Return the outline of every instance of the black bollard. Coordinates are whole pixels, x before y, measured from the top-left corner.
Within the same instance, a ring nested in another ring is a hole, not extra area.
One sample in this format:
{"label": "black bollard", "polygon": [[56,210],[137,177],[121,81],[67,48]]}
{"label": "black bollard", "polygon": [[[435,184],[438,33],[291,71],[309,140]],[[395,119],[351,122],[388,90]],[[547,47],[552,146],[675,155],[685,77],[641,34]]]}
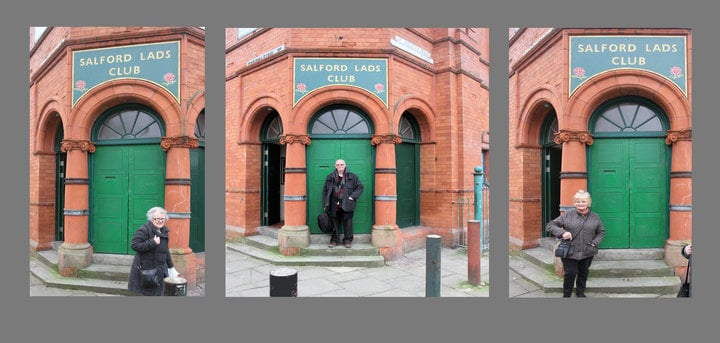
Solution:
{"label": "black bollard", "polygon": [[290,268],[279,268],[271,271],[269,280],[270,284],[270,297],[297,297],[297,270]]}
{"label": "black bollard", "polygon": [[437,235],[428,235],[426,238],[426,297],[440,297],[441,289],[441,236]]}
{"label": "black bollard", "polygon": [[187,281],[185,278],[177,277],[166,277],[163,281],[163,296],[186,296],[187,292]]}

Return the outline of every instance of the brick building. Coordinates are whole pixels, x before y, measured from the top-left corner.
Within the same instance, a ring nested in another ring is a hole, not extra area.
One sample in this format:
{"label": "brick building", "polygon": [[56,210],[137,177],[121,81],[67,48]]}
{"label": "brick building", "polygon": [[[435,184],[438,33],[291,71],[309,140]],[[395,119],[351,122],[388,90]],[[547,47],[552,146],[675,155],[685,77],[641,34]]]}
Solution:
{"label": "brick building", "polygon": [[398,257],[414,229],[440,234],[447,243],[452,237],[453,203],[457,197],[473,197],[473,168],[481,165],[488,148],[488,29],[469,28],[258,28],[256,29],[226,29],[226,237],[231,238],[253,236],[264,226],[279,226],[278,242],[281,255],[295,255],[308,246],[310,235],[320,233],[315,218],[321,210],[321,189],[325,176],[333,170],[335,159],[344,158],[350,171],[357,173],[366,187],[354,216],[355,235],[369,235],[372,243],[386,259]]}
{"label": "brick building", "polygon": [[204,250],[204,187],[205,29],[196,27],[31,27],[30,31],[29,74],[30,86],[29,141],[30,181],[30,251],[35,252],[52,249],[57,244],[58,271],[64,276],[75,276],[92,263],[94,254],[131,255],[130,242],[135,231],[146,219],[145,214],[150,207],[161,206],[168,210],[170,218],[167,224],[171,229],[170,246],[176,267],[191,288],[195,286],[197,266],[204,263],[196,255]]}
{"label": "brick building", "polygon": [[534,248],[545,234],[544,225],[572,205],[572,196],[580,189],[588,190],[593,197],[592,210],[599,214],[606,228],[606,235],[600,249],[662,249],[666,263],[677,270],[688,262],[680,256],[679,248],[690,241],[692,230],[692,123],[692,32],[688,29],[606,29],[526,28],[509,31],[509,243],[511,251]]}

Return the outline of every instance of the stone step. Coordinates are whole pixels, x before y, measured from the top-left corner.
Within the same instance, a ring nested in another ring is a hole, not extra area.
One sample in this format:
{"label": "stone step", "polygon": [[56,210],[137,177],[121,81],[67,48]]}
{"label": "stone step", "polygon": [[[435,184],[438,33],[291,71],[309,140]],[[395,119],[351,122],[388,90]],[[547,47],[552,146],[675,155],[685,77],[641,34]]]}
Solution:
{"label": "stone step", "polygon": [[[664,295],[676,293],[681,284],[680,278],[672,275],[662,276],[616,276],[611,272],[607,271],[612,263],[619,263],[615,262],[601,263],[594,271],[592,265],[586,292],[613,294],[657,294]],[[532,259],[527,259],[522,255],[510,257],[509,263],[510,269],[522,276],[527,281],[546,292],[562,292],[562,279],[551,271],[538,265]],[[633,264],[637,267],[647,263],[643,262],[631,261],[629,266],[620,269],[631,269]],[[624,263],[629,261],[621,261]]]}
{"label": "stone step", "polygon": [[[328,248],[329,238],[326,242],[318,243],[312,243],[306,248],[302,249],[301,255],[306,256],[348,256],[379,255],[379,250],[368,243],[359,243],[353,242],[352,247],[348,249],[341,245],[334,248]],[[275,253],[279,253],[279,245],[277,239],[262,235],[256,235],[252,236],[244,237],[243,243],[250,246]]]}
{"label": "stone step", "polygon": [[[594,261],[606,260],[610,261],[619,260],[663,260],[664,256],[664,250],[661,248],[649,248],[645,249],[599,249],[598,253],[593,260]],[[538,240],[539,244],[539,248],[545,249],[551,252],[554,251],[554,247],[556,242],[556,239],[552,237],[546,237]]]}
{"label": "stone step", "polygon": [[[332,249],[325,248],[325,250],[331,250],[333,255],[308,255],[304,254],[300,256],[285,256],[278,253],[240,243],[226,243],[227,248],[276,265],[285,265],[289,266],[298,265],[335,266],[360,267],[380,267],[385,265],[384,257],[380,255],[361,255],[363,256],[348,255],[342,250],[353,250],[339,246]],[[304,251],[309,250],[313,249],[305,249]],[[316,249],[323,249],[319,247]]]}
{"label": "stone step", "polygon": [[[603,260],[594,258],[590,268],[591,276],[608,277],[626,277],[630,278],[637,277],[670,276],[674,275],[674,270],[662,260],[653,259],[647,260],[632,259],[626,260]],[[522,255],[527,260],[550,272],[554,272],[554,265],[555,257],[551,251],[543,248],[524,249]]]}
{"label": "stone step", "polygon": [[57,271],[35,257],[30,257],[30,272],[36,277],[42,281],[45,286],[64,289],[79,290],[109,294],[124,295],[137,295],[131,292],[127,288],[127,281],[97,279],[80,277],[78,278],[61,276]]}

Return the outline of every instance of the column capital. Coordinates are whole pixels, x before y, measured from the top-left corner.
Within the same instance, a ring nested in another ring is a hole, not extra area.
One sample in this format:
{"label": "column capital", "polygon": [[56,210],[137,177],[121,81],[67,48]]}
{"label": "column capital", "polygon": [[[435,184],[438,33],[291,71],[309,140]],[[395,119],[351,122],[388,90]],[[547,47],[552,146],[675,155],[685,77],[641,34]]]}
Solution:
{"label": "column capital", "polygon": [[84,152],[93,153],[95,152],[95,144],[88,140],[78,140],[64,139],[61,144],[61,152],[67,152],[71,150],[80,150]]}
{"label": "column capital", "polygon": [[389,134],[385,135],[373,135],[371,139],[371,143],[373,146],[376,145],[383,143],[388,144],[398,144],[402,143],[402,137],[394,134]]}
{"label": "column capital", "polygon": [[199,147],[199,141],[197,138],[186,136],[176,136],[174,137],[163,137],[161,142],[161,146],[163,150],[167,152],[170,148],[180,148],[195,149]]}
{"label": "column capital", "polygon": [[593,138],[589,131],[585,130],[568,130],[562,129],[557,133],[555,134],[554,141],[556,144],[560,144],[571,141],[575,141],[583,143],[589,146],[593,144]]}
{"label": "column capital", "polygon": [[301,143],[305,145],[309,145],[311,144],[311,140],[308,134],[285,134],[280,137],[280,143],[284,145],[289,144],[291,144],[297,142]]}
{"label": "column capital", "polygon": [[689,129],[673,130],[668,130],[666,136],[666,140],[665,138],[666,145],[671,145],[679,141],[692,141],[692,130],[688,128]]}

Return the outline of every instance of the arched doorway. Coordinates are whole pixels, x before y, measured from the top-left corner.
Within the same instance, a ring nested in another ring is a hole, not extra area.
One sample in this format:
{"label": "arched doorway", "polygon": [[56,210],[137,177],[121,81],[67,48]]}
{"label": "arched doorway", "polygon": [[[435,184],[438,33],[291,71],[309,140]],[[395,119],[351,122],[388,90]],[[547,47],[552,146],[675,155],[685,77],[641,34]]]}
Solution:
{"label": "arched doorway", "polygon": [[279,143],[283,130],[281,119],[278,113],[273,110],[265,120],[261,129],[262,155],[261,178],[261,225],[266,226],[271,226],[284,221],[284,183],[285,155],[286,147]]}
{"label": "arched doorway", "polygon": [[[306,148],[307,170],[307,218],[313,218],[322,211],[322,189],[325,179],[334,169],[336,159],[345,159],[347,166],[347,170],[357,175],[364,186],[364,192],[357,202],[353,218],[354,234],[370,234],[374,218],[373,214],[374,174],[375,156],[371,141],[373,130],[372,123],[364,113],[355,107],[339,105],[325,108],[317,112],[310,121],[308,131],[312,143]],[[311,233],[321,233],[315,220],[307,220]]]}
{"label": "arched doorway", "polygon": [[103,253],[134,254],[129,245],[133,235],[137,228],[147,221],[146,212],[153,206],[164,206],[165,156],[160,144],[164,134],[164,126],[159,116],[147,107],[139,105],[122,105],[109,109],[97,119],[92,130],[92,138],[96,146],[96,152],[90,156],[90,235],[89,239],[95,252]]}
{"label": "arched doorway", "polygon": [[55,183],[55,230],[54,241],[64,241],[64,225],[65,181],[65,173],[66,169],[67,153],[61,150],[61,145],[64,138],[64,133],[62,123],[59,123],[58,128],[55,135],[54,148],[56,164]]}
{"label": "arched doorway", "polygon": [[204,177],[205,165],[204,149],[205,139],[205,112],[203,109],[199,114],[196,120],[194,135],[199,140],[199,147],[195,149],[190,150],[191,193],[191,206],[190,235],[189,246],[195,252],[200,252],[204,251],[205,243],[204,219],[205,209],[205,181]]}
{"label": "arched doorway", "polygon": [[544,229],[548,222],[556,218],[560,215],[560,177],[562,157],[562,145],[555,142],[554,139],[558,131],[558,122],[556,113],[553,109],[547,116],[541,128],[540,143],[542,147],[541,158],[542,202],[542,226],[540,229],[543,236],[551,236]]}
{"label": "arched doorway", "polygon": [[600,248],[662,248],[668,235],[669,172],[670,150],[663,140],[668,127],[667,118],[660,107],[646,99],[638,97],[621,97],[602,104],[593,114],[590,121],[590,130],[594,137],[594,142],[588,149],[588,187],[593,197],[592,209],[602,218],[606,233]]}
{"label": "arched doorway", "polygon": [[395,144],[395,153],[397,173],[396,176],[396,190],[397,194],[396,211],[397,215],[396,223],[400,228],[418,225],[420,224],[420,196],[419,192],[420,176],[420,154],[419,143],[421,140],[419,127],[414,119],[410,114],[406,112],[402,116],[399,122],[398,129],[398,133],[402,138],[402,144]]}

